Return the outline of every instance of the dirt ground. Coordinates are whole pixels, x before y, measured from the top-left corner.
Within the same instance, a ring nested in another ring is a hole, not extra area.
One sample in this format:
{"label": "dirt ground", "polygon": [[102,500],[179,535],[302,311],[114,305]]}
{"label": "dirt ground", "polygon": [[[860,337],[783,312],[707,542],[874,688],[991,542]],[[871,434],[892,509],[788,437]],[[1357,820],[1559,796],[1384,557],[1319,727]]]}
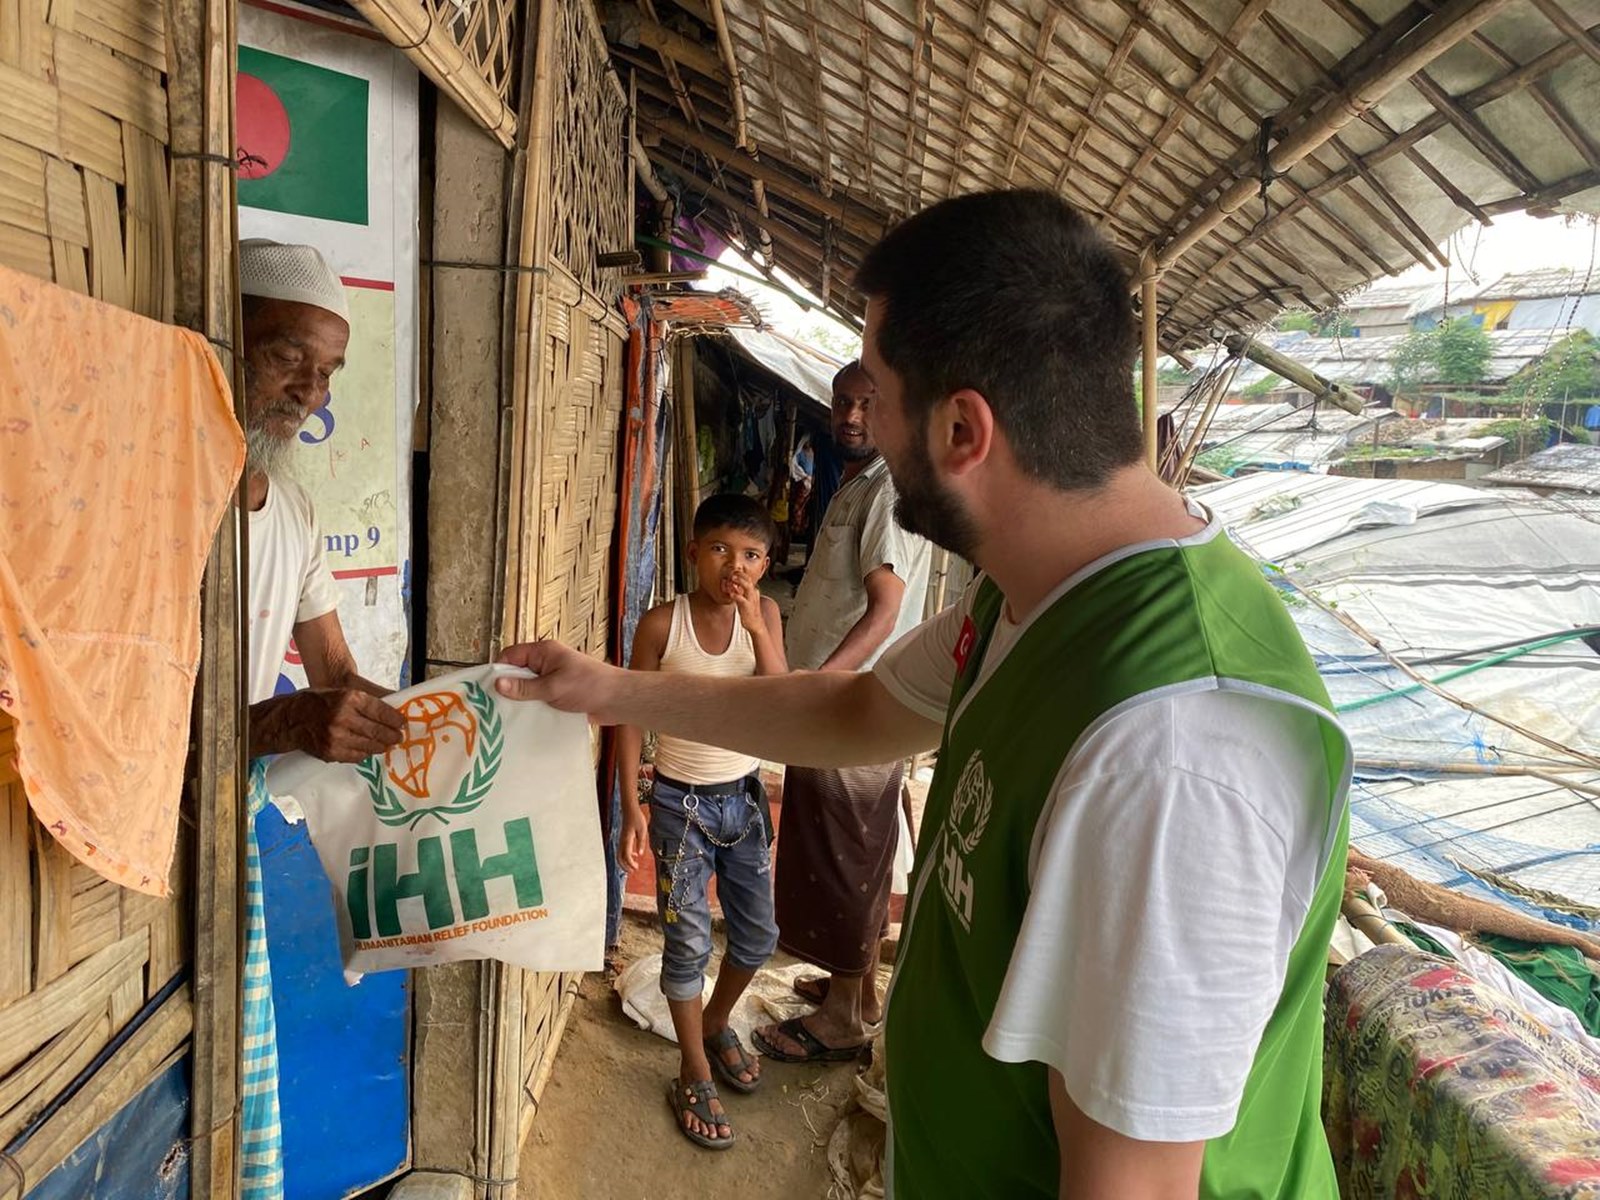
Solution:
{"label": "dirt ground", "polygon": [[[584,979],[521,1161],[519,1194],[542,1200],[703,1200],[711,1196],[822,1200],[831,1185],[825,1144],[853,1090],[854,1064],[819,1067],[763,1062],[764,1086],[750,1097],[720,1089],[738,1140],[728,1151],[710,1152],[694,1146],[677,1132],[665,1095],[666,1083],[677,1073],[677,1047],[659,1036],[639,1029],[626,1017],[608,979],[595,972]],[[624,962],[660,951],[660,933],[643,919],[629,914],[622,925]],[[794,961],[779,953],[770,965],[783,968]]]}

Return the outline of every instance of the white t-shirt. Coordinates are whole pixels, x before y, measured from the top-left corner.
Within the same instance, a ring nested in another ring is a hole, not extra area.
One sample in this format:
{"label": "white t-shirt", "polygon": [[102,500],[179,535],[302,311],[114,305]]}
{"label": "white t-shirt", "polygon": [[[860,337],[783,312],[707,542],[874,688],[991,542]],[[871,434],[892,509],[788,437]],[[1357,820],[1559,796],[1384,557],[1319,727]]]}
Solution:
{"label": "white t-shirt", "polygon": [[867,657],[861,669],[869,668],[889,644],[918,625],[923,615],[932,548],[926,540],[903,529],[892,515],[897,495],[884,460],[880,457],[836,491],[816,535],[817,541],[796,596],[785,637],[788,662],[793,670],[816,670],[832,655],[868,608],[864,578],[881,566],[888,565],[905,584],[897,622],[882,648]]}
{"label": "white t-shirt", "polygon": [[253,704],[272,696],[296,624],[324,615],[337,608],[337,594],[311,500],[302,487],[288,479],[271,478],[264,507],[249,514],[249,649],[248,702]]}
{"label": "white t-shirt", "polygon": [[[1081,737],[1041,815],[1030,858],[1030,899],[983,1048],[999,1062],[1041,1062],[1060,1072],[1072,1101],[1093,1120],[1126,1136],[1151,1141],[1199,1141],[1230,1131],[1260,1037],[1282,990],[1288,961],[1325,863],[1327,778],[1317,716],[1292,705],[1238,692],[1205,690],[1151,700],[1105,718]],[[962,599],[892,646],[874,668],[879,681],[906,707],[942,724],[956,669],[953,654],[977,584]],[[1001,616],[973,689],[981,688],[1026,627]],[[1036,614],[1095,569],[1091,566],[1041,602]],[[1222,535],[1215,522],[1189,542]]]}

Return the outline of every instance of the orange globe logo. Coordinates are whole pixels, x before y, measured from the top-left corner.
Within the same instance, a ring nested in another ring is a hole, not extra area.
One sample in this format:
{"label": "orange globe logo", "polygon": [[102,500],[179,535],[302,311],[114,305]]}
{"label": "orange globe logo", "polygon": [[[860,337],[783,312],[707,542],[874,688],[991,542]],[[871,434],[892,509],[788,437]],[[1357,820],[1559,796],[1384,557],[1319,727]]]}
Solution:
{"label": "orange globe logo", "polygon": [[[449,825],[451,817],[470,813],[482,803],[498,771],[503,751],[503,726],[494,698],[476,682],[464,681],[460,691],[437,691],[412,697],[397,706],[407,722],[403,740],[384,755],[369,758],[354,768],[367,784],[377,818],[385,824],[414,828],[428,816]],[[450,772],[439,763],[441,752],[471,764],[450,793]],[[447,790],[445,796],[436,795],[435,785]],[[443,770],[448,778],[436,779],[436,770]]]}
{"label": "orange globe logo", "polygon": [[429,784],[431,768],[437,751],[459,748],[467,758],[474,754],[479,724],[459,695],[452,692],[439,692],[415,697],[398,706],[407,723],[404,739],[385,755],[388,778],[398,787],[412,797],[426,800],[431,794]]}

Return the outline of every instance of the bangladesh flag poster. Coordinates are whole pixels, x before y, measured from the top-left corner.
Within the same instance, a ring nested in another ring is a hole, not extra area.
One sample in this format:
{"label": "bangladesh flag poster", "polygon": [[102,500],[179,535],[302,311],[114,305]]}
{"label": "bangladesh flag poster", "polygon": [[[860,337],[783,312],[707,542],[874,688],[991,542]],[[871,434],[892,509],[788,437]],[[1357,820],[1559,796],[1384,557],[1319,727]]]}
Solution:
{"label": "bangladesh flag poster", "polygon": [[370,82],[366,78],[241,45],[238,58],[237,101],[237,149],[239,202],[243,206],[364,226],[368,223],[367,161]]}
{"label": "bangladesh flag poster", "polygon": [[[341,622],[364,675],[389,686],[403,687],[409,634],[403,592],[409,553],[411,431],[417,390],[418,83],[415,70],[400,53],[379,39],[329,27],[325,16],[308,13],[308,20],[244,5],[240,13],[236,114],[240,236],[314,245],[344,280],[353,325],[345,366],[333,379],[327,403],[301,429],[286,471],[311,494],[339,592]],[[280,692],[306,685],[292,646],[280,671]]]}

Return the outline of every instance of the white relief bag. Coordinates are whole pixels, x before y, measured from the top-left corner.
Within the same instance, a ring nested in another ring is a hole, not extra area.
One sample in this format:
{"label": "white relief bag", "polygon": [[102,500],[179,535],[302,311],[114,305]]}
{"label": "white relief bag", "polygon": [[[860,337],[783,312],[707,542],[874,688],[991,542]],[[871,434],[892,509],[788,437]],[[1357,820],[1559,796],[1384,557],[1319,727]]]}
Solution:
{"label": "white relief bag", "polygon": [[326,763],[302,753],[285,755],[267,771],[267,788],[277,801],[292,800],[304,811],[311,839],[332,885],[345,968],[360,973],[488,958],[539,971],[597,970],[603,966],[606,891],[595,777],[587,719],[537,703],[506,700],[495,689],[496,678],[528,675],[519,669],[487,664],[438,677],[387,698],[408,719],[404,741],[385,754],[355,765]]}

